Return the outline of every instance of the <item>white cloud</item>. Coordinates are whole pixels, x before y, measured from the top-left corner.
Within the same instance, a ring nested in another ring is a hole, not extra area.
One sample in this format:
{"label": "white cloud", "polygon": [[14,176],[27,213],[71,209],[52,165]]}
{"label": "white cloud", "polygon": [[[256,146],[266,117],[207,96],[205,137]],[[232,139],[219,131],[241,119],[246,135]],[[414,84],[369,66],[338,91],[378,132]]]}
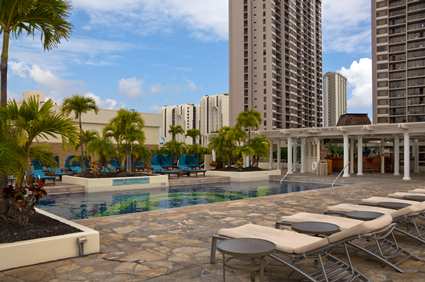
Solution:
{"label": "white cloud", "polygon": [[372,60],[369,58],[362,58],[358,61],[354,61],[349,68],[343,67],[339,72],[347,78],[351,92],[351,96],[348,101],[349,111],[356,112],[361,112],[370,113],[372,105]]}
{"label": "white cloud", "polygon": [[120,95],[123,95],[132,98],[134,98],[142,95],[142,80],[135,77],[130,77],[132,78],[124,78],[119,80],[118,85],[118,91]]}
{"label": "white cloud", "polygon": [[131,30],[141,34],[163,31],[168,31],[173,28],[176,21],[183,23],[191,31],[193,35],[202,39],[222,39],[226,40],[228,36],[228,0],[165,0],[160,1],[156,0],[121,0],[118,6],[116,0],[72,0],[73,6],[88,13],[92,25],[108,25],[113,28],[118,28],[127,29],[132,26]]}
{"label": "white cloud", "polygon": [[325,51],[333,51],[349,53],[355,51],[363,53],[370,52],[370,29],[371,7],[371,0],[324,0],[323,5],[323,17],[324,43]]}
{"label": "white cloud", "polygon": [[85,97],[89,97],[95,100],[97,105],[101,108],[104,109],[115,109],[119,108],[119,104],[116,100],[108,98],[104,99],[90,92],[89,92],[84,95]]}
{"label": "white cloud", "polygon": [[29,65],[23,62],[19,62],[11,61],[10,64],[12,73],[22,78],[30,79],[36,83],[39,87],[46,91],[46,94],[55,100],[59,100],[68,95],[72,94],[82,87],[82,82],[78,81],[63,79],[54,74],[51,70],[42,67],[36,64]]}

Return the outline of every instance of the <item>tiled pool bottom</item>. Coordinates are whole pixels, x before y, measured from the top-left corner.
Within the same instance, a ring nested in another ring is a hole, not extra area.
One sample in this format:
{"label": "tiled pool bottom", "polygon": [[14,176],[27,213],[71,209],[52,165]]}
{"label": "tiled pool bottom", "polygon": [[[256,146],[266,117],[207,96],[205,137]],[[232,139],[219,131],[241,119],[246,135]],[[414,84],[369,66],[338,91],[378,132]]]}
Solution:
{"label": "tiled pool bottom", "polygon": [[125,214],[163,209],[167,209],[195,205],[260,197],[264,196],[311,190],[329,187],[328,184],[307,183],[299,182],[286,182],[282,184],[275,182],[253,182],[249,183],[209,184],[203,185],[163,188],[144,190],[101,193],[57,195],[49,196],[41,201],[38,207],[68,219],[82,219],[92,217],[96,217]]}

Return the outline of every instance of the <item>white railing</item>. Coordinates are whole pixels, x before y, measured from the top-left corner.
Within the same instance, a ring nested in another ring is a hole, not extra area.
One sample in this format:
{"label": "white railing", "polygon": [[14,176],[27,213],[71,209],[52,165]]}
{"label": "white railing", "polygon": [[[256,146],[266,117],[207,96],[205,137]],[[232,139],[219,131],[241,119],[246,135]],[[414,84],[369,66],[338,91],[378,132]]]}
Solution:
{"label": "white railing", "polygon": [[340,179],[344,172],[346,168],[348,168],[350,164],[347,164],[339,173],[335,179],[332,183],[331,187],[332,189],[333,190],[338,180]]}
{"label": "white railing", "polygon": [[288,170],[286,174],[281,178],[280,183],[281,185],[286,179],[287,181],[287,179],[291,173],[289,170]]}

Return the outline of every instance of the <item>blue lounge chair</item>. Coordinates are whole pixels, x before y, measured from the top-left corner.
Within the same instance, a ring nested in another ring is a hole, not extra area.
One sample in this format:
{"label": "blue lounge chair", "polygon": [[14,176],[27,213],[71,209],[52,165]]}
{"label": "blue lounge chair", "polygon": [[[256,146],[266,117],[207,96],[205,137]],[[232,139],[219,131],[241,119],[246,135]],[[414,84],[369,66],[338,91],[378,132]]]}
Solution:
{"label": "blue lounge chair", "polygon": [[164,174],[169,176],[170,177],[172,175],[176,175],[178,178],[182,173],[182,171],[178,169],[167,169],[163,167],[161,163],[161,159],[159,155],[154,155],[151,160],[151,164],[152,172],[155,174]]}
{"label": "blue lounge chair", "polygon": [[75,166],[71,166],[70,169],[71,170],[73,174],[81,174],[82,171],[80,166],[74,165]]}
{"label": "blue lounge chair", "polygon": [[197,167],[191,166],[188,164],[188,160],[187,155],[183,155],[179,157],[178,167],[179,169],[189,176],[190,176],[191,173],[195,173],[197,177],[198,175],[198,173],[202,173],[205,177],[206,171],[207,170]]}
{"label": "blue lounge chair", "polygon": [[48,180],[50,180],[56,183],[56,176],[50,176],[46,175],[44,171],[42,170],[33,170],[32,175],[35,179],[43,181],[44,183]]}
{"label": "blue lounge chair", "polygon": [[143,161],[139,161],[134,164],[134,168],[139,171],[141,171],[145,170],[145,165]]}
{"label": "blue lounge chair", "polygon": [[49,167],[48,170],[51,174],[54,174],[57,179],[58,177],[60,181],[62,180],[62,176],[65,175],[64,171],[60,168],[53,168]]}

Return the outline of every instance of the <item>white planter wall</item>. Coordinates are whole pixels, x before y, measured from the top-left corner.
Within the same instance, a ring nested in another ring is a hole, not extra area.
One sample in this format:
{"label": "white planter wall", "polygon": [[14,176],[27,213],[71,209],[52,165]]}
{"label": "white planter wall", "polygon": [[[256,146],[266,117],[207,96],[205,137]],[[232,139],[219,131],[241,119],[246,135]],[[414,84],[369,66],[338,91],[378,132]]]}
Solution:
{"label": "white planter wall", "polygon": [[79,256],[78,239],[84,237],[86,241],[84,245],[84,255],[94,254],[100,252],[100,245],[99,232],[90,228],[81,225],[62,218],[42,210],[37,209],[37,212],[78,229],[82,231],[81,232],[58,236],[44,238],[10,243],[0,244],[0,271],[36,264],[65,259]]}

